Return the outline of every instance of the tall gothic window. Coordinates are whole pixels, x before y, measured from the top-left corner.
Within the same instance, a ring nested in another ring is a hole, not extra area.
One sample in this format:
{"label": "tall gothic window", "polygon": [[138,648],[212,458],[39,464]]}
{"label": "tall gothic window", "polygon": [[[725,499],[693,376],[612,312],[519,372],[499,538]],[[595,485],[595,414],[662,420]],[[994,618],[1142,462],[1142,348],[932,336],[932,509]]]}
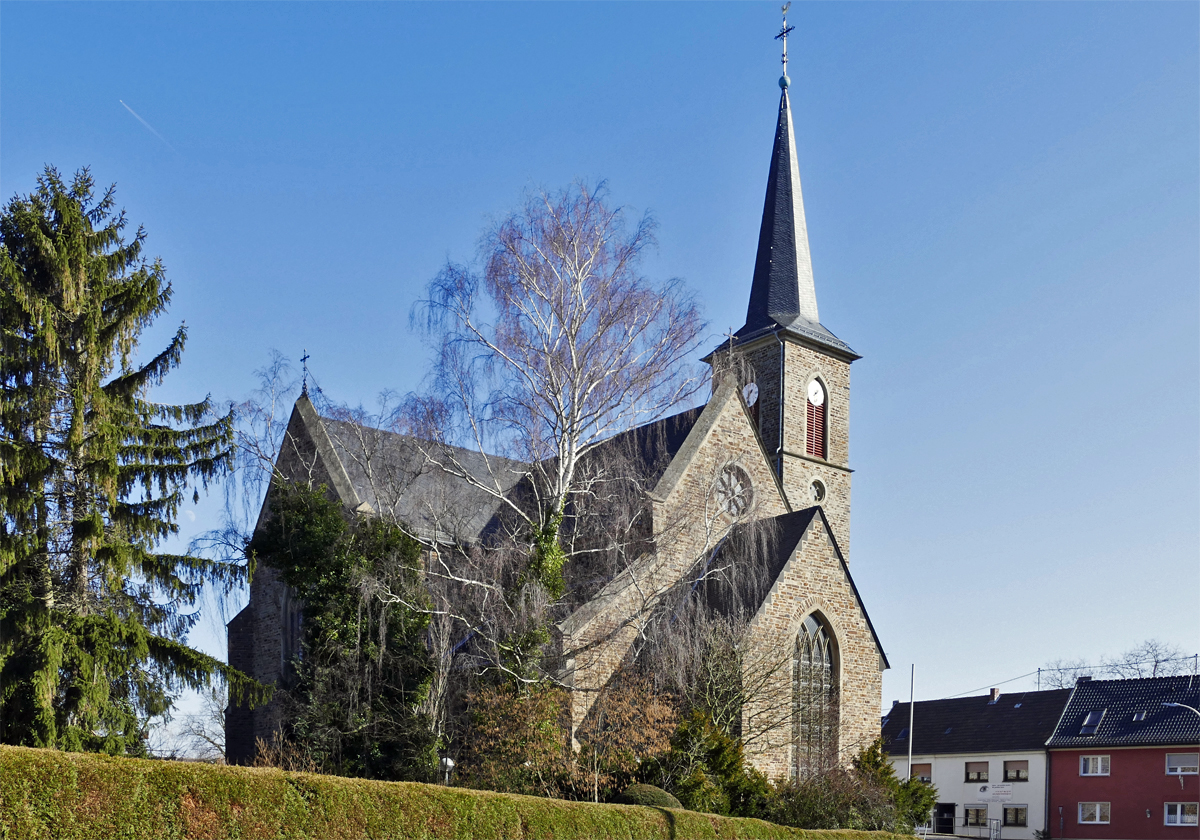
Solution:
{"label": "tall gothic window", "polygon": [[280,614],[281,628],[280,650],[281,654],[281,672],[288,679],[296,675],[296,660],[303,657],[302,635],[303,625],[303,603],[295,598],[290,587],[285,586],[282,594]]}
{"label": "tall gothic window", "polygon": [[807,390],[806,441],[806,451],[808,455],[822,458],[826,458],[826,392],[821,382],[814,379],[809,384]]}
{"label": "tall gothic window", "polygon": [[793,662],[793,709],[795,757],[792,770],[795,776],[803,778],[836,762],[838,718],[834,643],[832,635],[816,616],[810,615],[805,620],[797,637]]}

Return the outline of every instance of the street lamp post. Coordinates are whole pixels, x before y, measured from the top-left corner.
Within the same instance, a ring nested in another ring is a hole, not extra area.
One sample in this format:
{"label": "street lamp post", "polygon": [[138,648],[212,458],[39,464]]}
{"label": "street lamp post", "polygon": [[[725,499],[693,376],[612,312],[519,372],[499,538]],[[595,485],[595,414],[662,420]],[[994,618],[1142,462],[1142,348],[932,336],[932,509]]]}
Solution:
{"label": "street lamp post", "polygon": [[1161,706],[1168,707],[1178,707],[1187,709],[1200,716],[1200,709],[1195,708],[1188,705],[1175,702],[1163,702]]}

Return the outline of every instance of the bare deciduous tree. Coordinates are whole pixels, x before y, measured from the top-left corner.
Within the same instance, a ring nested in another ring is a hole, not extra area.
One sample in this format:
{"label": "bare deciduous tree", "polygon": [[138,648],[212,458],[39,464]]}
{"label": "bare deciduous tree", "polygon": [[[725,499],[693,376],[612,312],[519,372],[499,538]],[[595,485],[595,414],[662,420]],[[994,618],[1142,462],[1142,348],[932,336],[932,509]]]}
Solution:
{"label": "bare deciduous tree", "polygon": [[1115,657],[1104,656],[1097,666],[1081,658],[1071,660],[1059,659],[1046,663],[1040,670],[1040,681],[1043,688],[1069,688],[1074,686],[1080,677],[1120,679],[1172,676],[1194,673],[1197,658],[1195,654],[1185,654],[1179,647],[1154,639],[1149,639]]}
{"label": "bare deciduous tree", "polygon": [[[430,450],[428,458],[440,468],[496,496],[525,527],[535,570],[554,597],[562,593],[562,566],[568,560],[559,543],[559,530],[570,497],[581,490],[577,470],[589,452],[614,434],[661,415],[690,398],[704,382],[688,362],[697,348],[703,325],[694,300],[678,280],[655,286],[637,270],[641,255],[653,242],[653,223],[647,216],[627,228],[624,211],[607,205],[603,185],[595,189],[580,183],[554,194],[541,191],[530,196],[523,207],[492,226],[481,243],[482,273],[449,263],[429,286],[429,297],[413,313],[435,339],[438,353],[429,396],[414,403],[419,438],[462,445],[484,456],[488,474],[467,468],[452,450]],[[489,459],[498,454],[526,465],[528,494],[515,497]]]}
{"label": "bare deciduous tree", "polygon": [[1069,660],[1060,658],[1047,663],[1041,668],[1040,684],[1043,689],[1053,689],[1072,688],[1080,677],[1094,677],[1098,669],[1082,659]]}
{"label": "bare deciduous tree", "polygon": [[1170,676],[1190,673],[1193,668],[1193,657],[1184,655],[1183,651],[1176,646],[1153,639],[1149,639],[1115,657],[1102,659],[1102,668],[1107,676],[1123,679]]}

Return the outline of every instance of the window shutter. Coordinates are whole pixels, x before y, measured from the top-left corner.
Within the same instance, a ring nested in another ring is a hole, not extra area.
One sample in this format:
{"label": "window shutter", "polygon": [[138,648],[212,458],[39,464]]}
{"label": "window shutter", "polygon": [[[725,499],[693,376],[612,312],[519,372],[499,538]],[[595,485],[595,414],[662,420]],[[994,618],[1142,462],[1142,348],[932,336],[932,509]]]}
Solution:
{"label": "window shutter", "polygon": [[806,451],[810,456],[825,458],[825,415],[824,406],[814,405],[811,401],[807,401],[807,422]]}

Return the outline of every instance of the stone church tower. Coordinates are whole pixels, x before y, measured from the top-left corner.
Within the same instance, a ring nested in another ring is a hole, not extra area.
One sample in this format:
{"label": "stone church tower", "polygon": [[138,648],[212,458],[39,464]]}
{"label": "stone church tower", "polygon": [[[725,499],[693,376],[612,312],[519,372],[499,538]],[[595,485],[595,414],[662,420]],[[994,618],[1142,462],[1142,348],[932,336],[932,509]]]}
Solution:
{"label": "stone church tower", "polygon": [[861,357],[820,323],[788,94],[787,76],[780,79],[782,91],[746,320],[730,341],[708,358],[713,361],[731,348],[746,360],[748,383],[743,392],[752,409],[763,444],[794,508],[820,504],[829,520],[844,556],[849,554],[850,516],[849,420],[850,364]]}

